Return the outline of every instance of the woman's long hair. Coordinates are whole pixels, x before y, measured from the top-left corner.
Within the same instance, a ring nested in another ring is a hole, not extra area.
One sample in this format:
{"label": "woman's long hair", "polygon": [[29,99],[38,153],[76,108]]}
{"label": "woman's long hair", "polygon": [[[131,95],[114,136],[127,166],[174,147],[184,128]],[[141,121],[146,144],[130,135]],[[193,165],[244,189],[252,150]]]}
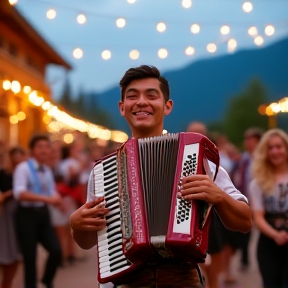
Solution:
{"label": "woman's long hair", "polygon": [[[268,131],[264,134],[255,150],[252,165],[252,174],[254,178],[261,189],[265,194],[270,194],[273,190],[275,186],[275,179],[274,168],[268,158],[268,142],[271,137],[277,136],[281,138],[285,144],[288,152],[288,135],[281,129],[276,128]],[[288,158],[287,161],[288,163]]]}

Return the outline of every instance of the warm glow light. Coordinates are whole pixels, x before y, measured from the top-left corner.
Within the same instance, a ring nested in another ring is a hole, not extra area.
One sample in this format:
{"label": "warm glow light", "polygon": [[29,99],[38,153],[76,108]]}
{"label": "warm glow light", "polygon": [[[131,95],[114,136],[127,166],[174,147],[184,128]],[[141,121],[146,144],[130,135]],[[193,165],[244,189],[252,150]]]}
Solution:
{"label": "warm glow light", "polygon": [[9,119],[11,124],[17,124],[18,122],[18,117],[15,115],[12,116],[11,115]]}
{"label": "warm glow light", "polygon": [[157,31],[161,33],[165,31],[166,30],[166,26],[165,23],[161,22],[157,24]]}
{"label": "warm glow light", "polygon": [[111,136],[111,140],[118,143],[122,143],[128,140],[128,135],[125,133],[121,131],[112,131]]}
{"label": "warm glow light", "polygon": [[224,35],[229,34],[230,30],[229,26],[225,25],[221,27],[220,31],[222,35]]}
{"label": "warm glow light", "polygon": [[109,60],[111,57],[111,52],[108,50],[104,50],[101,55],[103,56],[101,57],[105,60]]}
{"label": "warm glow light", "polygon": [[265,34],[268,36],[270,36],[274,34],[275,30],[275,28],[271,25],[267,25],[265,28]]}
{"label": "warm glow light", "polygon": [[12,5],[12,6],[17,4],[18,0],[9,0],[10,5]]}
{"label": "warm glow light", "polygon": [[280,107],[279,103],[271,103],[270,106],[272,111],[277,114],[278,113],[281,111],[281,107]]}
{"label": "warm glow light", "polygon": [[168,51],[166,49],[162,48],[158,50],[158,54],[159,58],[163,59],[167,57],[168,55]]}
{"label": "warm glow light", "polygon": [[43,118],[43,122],[48,125],[50,123],[51,119],[51,117],[47,115],[46,114]]}
{"label": "warm glow light", "polygon": [[192,1],[190,0],[182,0],[182,6],[187,9],[188,7],[189,9],[192,5]]}
{"label": "warm glow light", "polygon": [[256,36],[258,33],[258,31],[256,27],[250,27],[248,30],[248,34],[251,36]]}
{"label": "warm glow light", "polygon": [[216,52],[217,48],[216,44],[212,43],[211,43],[207,45],[207,51],[210,53],[212,53]]}
{"label": "warm glow light", "polygon": [[68,133],[64,135],[63,140],[66,144],[69,144],[73,142],[74,138],[73,134],[69,133]]}
{"label": "warm glow light", "polygon": [[190,46],[185,49],[185,54],[189,56],[193,55],[195,53],[195,49],[192,47]]}
{"label": "warm glow light", "polygon": [[49,9],[46,14],[47,18],[51,20],[55,18],[56,16],[56,11],[53,9]]}
{"label": "warm glow light", "polygon": [[139,58],[140,54],[138,50],[134,50],[130,51],[129,55],[132,60],[137,60]]}
{"label": "warm glow light", "polygon": [[128,3],[133,4],[137,1],[135,0],[127,0]]}
{"label": "warm glow light", "polygon": [[31,91],[31,87],[29,86],[24,86],[23,91],[25,94],[29,94]]}
{"label": "warm glow light", "polygon": [[123,28],[126,24],[126,20],[123,18],[118,18],[116,21],[116,26],[119,28]]}
{"label": "warm glow light", "polygon": [[237,41],[234,39],[230,39],[228,42],[228,51],[232,52],[233,51],[236,49],[237,45]]}
{"label": "warm glow light", "polygon": [[80,24],[85,24],[87,19],[86,20],[86,16],[83,14],[79,14],[77,17],[77,22]]}
{"label": "warm glow light", "polygon": [[36,98],[33,104],[37,106],[41,106],[44,102],[45,101],[43,97],[37,97],[37,100]]}
{"label": "warm glow light", "polygon": [[11,85],[11,89],[15,94],[20,92],[21,90],[21,86],[19,82],[17,81],[12,81]]}
{"label": "warm glow light", "polygon": [[36,91],[32,91],[29,95],[29,100],[31,103],[35,103],[33,102],[36,101],[37,97],[38,99],[37,92]]}
{"label": "warm glow light", "polygon": [[266,107],[268,106],[264,105],[260,105],[258,109],[259,114],[261,115],[265,115],[266,113]]}
{"label": "warm glow light", "polygon": [[264,42],[264,40],[262,36],[258,36],[254,39],[254,43],[258,46],[261,46]]}
{"label": "warm glow light", "polygon": [[253,10],[253,6],[251,2],[245,2],[244,4],[243,2],[242,8],[244,12],[248,13],[252,11]]}
{"label": "warm glow light", "polygon": [[82,49],[78,48],[77,48],[73,50],[73,54],[74,58],[79,59],[81,59],[83,57],[83,53]]}
{"label": "warm glow light", "polygon": [[26,114],[22,111],[21,111],[17,113],[17,117],[19,121],[22,121],[26,119]]}
{"label": "warm glow light", "polygon": [[200,31],[200,26],[197,24],[193,24],[191,27],[191,32],[195,34],[199,33]]}
{"label": "warm glow light", "polygon": [[168,134],[168,132],[165,128],[164,130],[163,128],[162,135]]}
{"label": "warm glow light", "polygon": [[3,89],[7,91],[7,90],[11,89],[11,82],[9,80],[5,80],[5,82],[4,80],[2,85]]}
{"label": "warm glow light", "polygon": [[48,101],[44,102],[42,105],[42,109],[45,110],[47,110],[53,105]]}

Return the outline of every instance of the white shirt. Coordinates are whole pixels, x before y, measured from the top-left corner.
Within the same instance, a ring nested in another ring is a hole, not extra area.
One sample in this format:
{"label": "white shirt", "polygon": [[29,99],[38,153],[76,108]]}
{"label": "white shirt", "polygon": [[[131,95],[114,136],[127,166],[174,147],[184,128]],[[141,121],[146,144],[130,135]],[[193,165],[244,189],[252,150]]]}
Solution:
{"label": "white shirt", "polygon": [[[33,176],[26,160],[17,166],[14,172],[13,177],[13,195],[15,199],[19,200],[20,194],[27,191],[36,193],[36,191],[33,191],[33,184],[30,180],[33,179]],[[52,171],[49,166],[43,165],[44,170],[43,172],[37,171],[40,165],[36,160],[32,158],[32,163],[35,168],[40,184],[43,195],[51,196],[57,193],[55,188],[55,184]],[[27,207],[43,206],[44,204],[43,202],[21,201],[19,205]]]}

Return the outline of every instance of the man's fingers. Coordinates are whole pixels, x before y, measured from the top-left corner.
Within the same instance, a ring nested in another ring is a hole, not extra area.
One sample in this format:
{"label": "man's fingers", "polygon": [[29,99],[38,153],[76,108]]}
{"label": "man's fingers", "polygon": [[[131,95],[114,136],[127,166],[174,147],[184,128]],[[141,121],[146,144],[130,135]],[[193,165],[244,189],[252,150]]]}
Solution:
{"label": "man's fingers", "polygon": [[185,177],[183,177],[180,182],[182,182],[182,184],[189,183],[187,182],[197,181],[201,180],[208,179],[208,176],[203,174],[194,174],[196,175],[192,175]]}
{"label": "man's fingers", "polygon": [[95,200],[85,203],[84,206],[85,208],[89,209],[99,204],[104,201],[104,197],[100,197]]}
{"label": "man's fingers", "polygon": [[[195,194],[204,193],[204,189],[205,190],[203,186],[199,186],[197,187],[193,187],[185,189],[180,191],[181,195],[183,196],[191,194]],[[207,188],[206,189],[207,191]]]}
{"label": "man's fingers", "polygon": [[180,188],[183,188],[180,190],[184,189],[183,190],[194,187],[199,187],[204,185],[202,184],[209,184],[205,182],[206,180],[206,179],[204,180],[198,180],[190,182],[187,182],[181,185]]}

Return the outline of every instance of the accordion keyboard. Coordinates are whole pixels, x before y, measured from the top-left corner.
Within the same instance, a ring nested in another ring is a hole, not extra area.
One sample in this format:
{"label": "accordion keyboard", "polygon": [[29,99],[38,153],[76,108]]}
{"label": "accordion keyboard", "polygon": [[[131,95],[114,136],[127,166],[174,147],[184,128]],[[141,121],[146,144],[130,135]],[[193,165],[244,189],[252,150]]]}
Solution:
{"label": "accordion keyboard", "polygon": [[122,247],[122,236],[118,190],[117,167],[116,156],[112,157],[104,160],[94,167],[95,191],[95,196],[98,197],[104,196],[105,200],[105,207],[110,210],[105,217],[107,222],[107,227],[98,232],[98,244],[99,268],[100,278],[107,278],[127,269],[132,265],[123,254]]}

